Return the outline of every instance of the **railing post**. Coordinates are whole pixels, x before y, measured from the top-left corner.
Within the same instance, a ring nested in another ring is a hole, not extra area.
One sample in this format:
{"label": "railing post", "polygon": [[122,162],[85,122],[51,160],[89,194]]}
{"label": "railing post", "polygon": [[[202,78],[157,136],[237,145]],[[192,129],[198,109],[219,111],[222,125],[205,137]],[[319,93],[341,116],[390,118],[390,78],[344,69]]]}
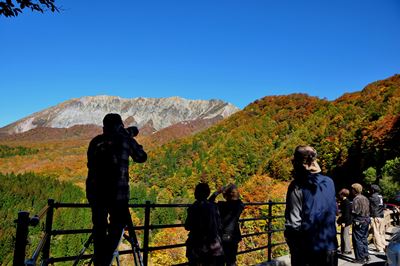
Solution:
{"label": "railing post", "polygon": [[272,223],[272,202],[273,201],[269,200],[268,205],[268,230],[267,234],[268,238],[268,261],[269,263],[272,259]]}
{"label": "railing post", "polygon": [[25,260],[27,240],[29,228],[30,219],[29,216],[29,212],[23,211],[18,212],[18,217],[16,221],[17,225],[16,232],[16,238],[14,250],[13,266],[20,266],[25,265]]}
{"label": "railing post", "polygon": [[149,240],[150,222],[150,201],[146,201],[145,210],[144,229],[143,248],[143,260],[144,266],[147,266],[148,264],[148,257],[149,249],[148,251],[149,245]]}
{"label": "railing post", "polygon": [[47,262],[50,257],[50,247],[52,227],[53,222],[54,208],[54,199],[48,199],[48,210],[46,216],[45,233],[47,234],[47,238],[43,248],[42,254],[43,254],[42,258],[45,266],[49,264]]}

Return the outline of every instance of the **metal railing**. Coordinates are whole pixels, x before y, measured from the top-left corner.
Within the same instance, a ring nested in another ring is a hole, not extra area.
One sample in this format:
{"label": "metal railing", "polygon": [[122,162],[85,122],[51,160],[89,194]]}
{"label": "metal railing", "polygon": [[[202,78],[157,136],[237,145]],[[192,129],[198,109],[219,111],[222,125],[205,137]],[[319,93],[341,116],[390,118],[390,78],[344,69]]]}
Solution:
{"label": "metal railing", "polygon": [[[51,238],[58,235],[81,234],[85,233],[90,234],[93,229],[53,230],[53,218],[55,209],[62,208],[90,208],[89,204],[81,203],[62,203],[56,202],[50,198],[46,207],[42,209],[38,215],[30,216],[29,212],[21,211],[18,214],[15,246],[13,264],[14,266],[27,265],[36,265],[41,254],[41,265],[53,264],[59,262],[73,261],[79,256],[57,257],[50,257]],[[187,208],[192,204],[154,204],[147,200],[145,204],[129,204],[129,208],[144,208],[144,221],[143,226],[134,226],[134,230],[143,231],[143,243],[140,249],[142,253],[144,265],[148,266],[149,258],[149,253],[154,251],[185,247],[185,243],[180,243],[171,245],[157,246],[149,246],[150,231],[158,229],[184,227],[184,224],[163,224],[155,225],[151,224],[150,218],[151,210],[155,208]],[[266,249],[268,261],[272,261],[272,248],[277,246],[287,244],[284,242],[272,243],[272,235],[278,232],[282,232],[284,227],[273,229],[273,221],[284,218],[284,215],[273,215],[273,207],[279,205],[284,205],[285,202],[271,202],[251,203],[244,203],[245,207],[256,206],[268,206],[267,215],[256,217],[251,217],[240,219],[239,222],[243,223],[262,220],[266,221],[266,231],[243,234],[241,238],[263,235],[267,234],[267,244],[246,250],[239,251],[238,255],[256,251]],[[38,225],[43,218],[45,219],[44,233],[36,248],[31,256],[26,257],[26,246],[28,242],[29,227]],[[132,253],[132,250],[124,250],[119,252],[120,255],[128,254]],[[89,259],[93,254],[83,255],[81,259]],[[174,265],[187,265],[187,263]]]}

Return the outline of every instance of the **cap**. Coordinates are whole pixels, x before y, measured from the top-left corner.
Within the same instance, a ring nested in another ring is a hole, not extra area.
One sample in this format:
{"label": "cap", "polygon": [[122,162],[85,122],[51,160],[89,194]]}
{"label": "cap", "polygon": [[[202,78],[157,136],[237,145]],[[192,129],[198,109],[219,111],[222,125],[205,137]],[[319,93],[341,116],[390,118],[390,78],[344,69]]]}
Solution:
{"label": "cap", "polygon": [[110,113],[106,115],[105,116],[103,119],[103,127],[107,129],[112,129],[119,125],[123,125],[122,119],[120,115],[116,113]]}
{"label": "cap", "polygon": [[296,147],[293,160],[295,164],[301,165],[308,171],[312,173],[317,173],[321,172],[321,169],[316,160],[317,160],[317,153],[315,149],[313,148],[314,147],[301,145]]}

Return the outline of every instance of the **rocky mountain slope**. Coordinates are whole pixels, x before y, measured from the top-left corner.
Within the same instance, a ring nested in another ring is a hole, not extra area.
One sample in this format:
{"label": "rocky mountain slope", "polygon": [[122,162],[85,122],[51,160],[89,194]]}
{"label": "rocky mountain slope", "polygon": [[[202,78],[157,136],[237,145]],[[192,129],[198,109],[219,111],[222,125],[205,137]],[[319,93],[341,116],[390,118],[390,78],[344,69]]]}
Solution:
{"label": "rocky mountain slope", "polygon": [[117,113],[121,114],[126,126],[135,125],[142,129],[149,134],[171,126],[184,122],[190,123],[201,120],[219,120],[229,116],[239,110],[238,108],[229,103],[224,102],[220,100],[189,100],[178,97],[162,98],[136,98],[128,99],[112,96],[106,96],[89,96],[70,100],[31,115],[15,122],[0,129],[1,135],[20,133],[39,128],[69,128],[80,125],[94,125],[101,126],[104,115],[111,112]]}

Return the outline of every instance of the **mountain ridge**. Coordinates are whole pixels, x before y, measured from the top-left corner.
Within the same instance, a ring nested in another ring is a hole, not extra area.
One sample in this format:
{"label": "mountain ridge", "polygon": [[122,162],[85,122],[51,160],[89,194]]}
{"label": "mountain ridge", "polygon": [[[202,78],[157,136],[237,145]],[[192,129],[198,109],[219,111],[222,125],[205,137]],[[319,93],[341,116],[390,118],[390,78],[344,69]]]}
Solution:
{"label": "mountain ridge", "polygon": [[226,118],[240,109],[231,104],[220,100],[213,99],[211,100],[190,100],[175,96],[166,98],[148,98],[140,97],[128,99],[116,96],[98,95],[100,96],[87,96],[71,99],[32,114],[8,125],[0,129],[2,135],[9,134],[22,133],[33,129],[42,127],[57,128],[68,128],[79,125],[93,125],[102,126],[102,120],[105,114],[113,112],[121,114],[126,126],[130,126],[134,125],[140,128],[146,127],[148,131],[155,132],[178,123],[189,121],[194,121],[204,119],[213,119],[216,117]]}

